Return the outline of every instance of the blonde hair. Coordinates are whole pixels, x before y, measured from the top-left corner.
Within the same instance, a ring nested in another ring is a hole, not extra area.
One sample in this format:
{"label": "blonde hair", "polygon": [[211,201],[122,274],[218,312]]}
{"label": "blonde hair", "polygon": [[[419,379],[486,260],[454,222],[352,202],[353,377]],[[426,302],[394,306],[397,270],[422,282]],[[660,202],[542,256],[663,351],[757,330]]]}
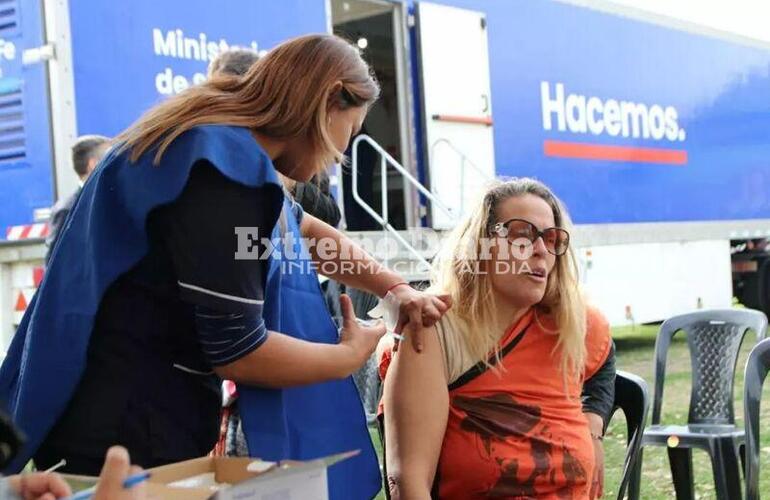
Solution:
{"label": "blonde hair", "polygon": [[[450,294],[453,300],[452,315],[459,322],[458,334],[464,350],[476,362],[482,361],[493,367],[488,361],[491,354],[499,361],[499,345],[501,330],[509,325],[497,325],[496,303],[491,282],[489,262],[479,258],[483,251],[481,240],[492,237],[491,227],[496,223],[496,210],[501,203],[510,198],[531,194],[544,200],[552,209],[556,227],[571,230],[571,223],[567,211],[550,189],[540,182],[528,177],[494,181],[470,212],[449,235],[434,263],[431,291]],[[538,322],[541,314],[548,314],[555,323],[558,336],[557,349],[561,350],[560,367],[565,378],[582,377],[585,362],[586,306],[579,288],[577,259],[571,246],[564,255],[557,256],[554,271],[549,275],[544,298],[536,306],[535,317]],[[481,267],[468,265],[471,261]]]}
{"label": "blonde hair", "polygon": [[[183,133],[196,126],[218,124],[245,127],[275,139],[307,137],[318,172],[340,159],[341,153],[336,149],[328,132],[328,109],[332,104],[342,109],[369,105],[377,99],[380,89],[369,68],[353,45],[338,37],[326,34],[317,34],[298,37],[278,45],[260,59],[242,76],[218,74],[202,84],[192,87],[152,108],[115,140],[123,150],[131,149],[130,160],[135,161],[149,149],[156,148],[154,163],[158,164],[167,147]],[[334,86],[339,82],[343,85],[337,91]]]}

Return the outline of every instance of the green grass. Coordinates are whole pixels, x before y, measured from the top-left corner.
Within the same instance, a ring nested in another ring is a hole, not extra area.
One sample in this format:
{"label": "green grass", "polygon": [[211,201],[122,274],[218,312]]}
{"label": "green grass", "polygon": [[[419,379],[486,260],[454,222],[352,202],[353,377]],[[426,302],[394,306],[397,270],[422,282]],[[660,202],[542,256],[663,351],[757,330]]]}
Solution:
{"label": "green grass", "polygon": [[[678,334],[669,351],[664,393],[662,422],[668,424],[686,424],[691,387],[690,376],[690,359],[684,335]],[[613,327],[613,335],[617,348],[617,368],[637,374],[647,381],[652,399],[654,346],[658,326]],[[641,496],[644,500],[674,499],[674,491],[665,447],[647,447],[644,453]],[[605,498],[616,498],[626,445],[625,417],[619,411],[610,423],[605,440]],[[710,460],[705,451],[693,450],[696,499],[716,499]],[[738,361],[734,396],[737,425],[743,427],[743,368],[754,341],[751,333],[745,340]],[[770,457],[770,432],[764,432],[761,436],[761,457],[767,464]],[[770,474],[764,473],[760,479],[760,491],[770,491]],[[763,404],[761,418],[762,422],[770,422],[770,405]],[[762,400],[768,401],[770,397],[770,384],[766,384]],[[381,448],[377,434],[373,433],[373,441],[381,457]],[[381,492],[377,499],[385,499]]]}

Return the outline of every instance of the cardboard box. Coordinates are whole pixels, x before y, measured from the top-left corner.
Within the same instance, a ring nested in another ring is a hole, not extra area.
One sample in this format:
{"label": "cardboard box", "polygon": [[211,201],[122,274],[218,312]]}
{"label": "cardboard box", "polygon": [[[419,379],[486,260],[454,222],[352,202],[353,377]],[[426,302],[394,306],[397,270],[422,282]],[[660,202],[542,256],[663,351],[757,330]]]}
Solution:
{"label": "cardboard box", "polygon": [[[150,469],[152,474],[147,484],[147,492],[153,498],[176,500],[328,500],[327,470],[329,466],[358,454],[357,450],[304,462],[288,461],[278,464],[264,472],[250,472],[247,468],[256,458],[206,457],[190,460]],[[212,472],[216,483],[226,483],[230,486],[221,486],[215,492],[209,487],[192,487],[174,486],[170,484]]]}

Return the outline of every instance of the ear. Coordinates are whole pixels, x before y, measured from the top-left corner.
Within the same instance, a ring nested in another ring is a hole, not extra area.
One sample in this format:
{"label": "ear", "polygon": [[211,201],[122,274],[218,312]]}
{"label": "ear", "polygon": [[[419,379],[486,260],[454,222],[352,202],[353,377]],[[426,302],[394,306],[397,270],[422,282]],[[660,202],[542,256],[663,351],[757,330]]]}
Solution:
{"label": "ear", "polygon": [[340,93],[343,88],[343,84],[341,80],[337,80],[329,87],[327,105],[327,110],[333,106],[337,107],[341,107],[341,98]]}
{"label": "ear", "polygon": [[330,86],[329,91],[329,95],[333,95],[341,91],[343,87],[343,82],[339,80],[337,80]]}

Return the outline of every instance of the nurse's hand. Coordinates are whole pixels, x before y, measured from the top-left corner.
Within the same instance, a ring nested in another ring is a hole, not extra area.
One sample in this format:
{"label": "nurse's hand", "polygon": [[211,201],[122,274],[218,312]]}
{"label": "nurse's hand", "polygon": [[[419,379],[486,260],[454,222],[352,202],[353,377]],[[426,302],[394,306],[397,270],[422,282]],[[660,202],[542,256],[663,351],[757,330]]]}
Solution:
{"label": "nurse's hand", "polygon": [[143,500],[147,498],[144,482],[127,489],[123,487],[123,483],[129,476],[141,472],[141,468],[135,466],[131,466],[128,451],[124,448],[120,446],[113,446],[108,450],[102,470],[92,500]]}
{"label": "nurse's hand", "polygon": [[[448,294],[438,295],[428,293],[414,289],[406,282],[391,289],[389,293],[393,294],[399,303],[399,317],[395,332],[400,335],[407,323],[429,327],[433,326],[448,311],[452,304],[451,298]],[[416,332],[411,340],[414,348],[417,352],[421,352],[423,347],[422,335],[426,328],[415,328],[411,331]],[[394,351],[398,349],[398,341],[394,346]]]}
{"label": "nurse's hand", "polygon": [[369,326],[359,323],[356,318],[352,302],[348,295],[342,294],[340,297],[340,304],[343,317],[343,324],[340,335],[340,345],[349,349],[350,362],[347,366],[352,367],[351,374],[359,369],[369,358],[376,348],[381,337],[385,334],[386,330],[384,323],[380,321]]}

